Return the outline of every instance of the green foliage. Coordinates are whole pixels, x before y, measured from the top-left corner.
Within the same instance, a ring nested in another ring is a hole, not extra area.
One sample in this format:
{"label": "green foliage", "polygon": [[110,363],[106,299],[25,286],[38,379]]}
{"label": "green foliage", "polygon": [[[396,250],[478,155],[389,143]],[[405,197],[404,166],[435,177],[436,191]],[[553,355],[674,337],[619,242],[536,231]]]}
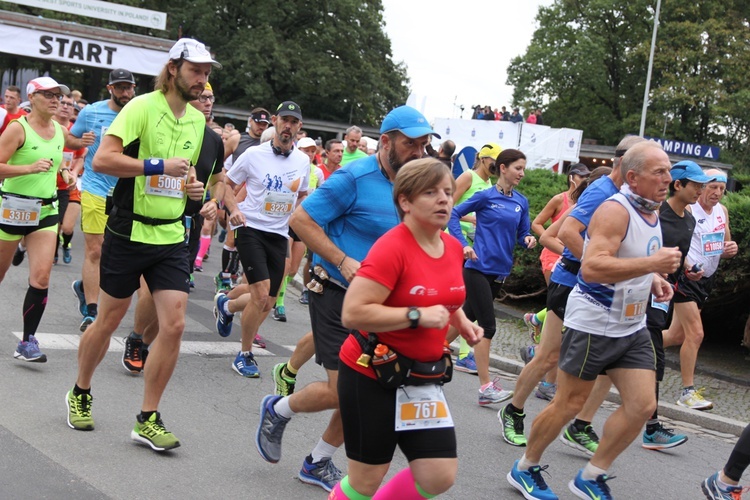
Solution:
{"label": "green foliage", "polygon": [[[508,83],[514,86],[514,105],[545,105],[545,122],[555,127],[581,128],[586,136],[608,144],[615,144],[624,134],[636,132],[639,127],[656,2],[652,0],[556,0],[550,7],[541,7],[537,15],[539,25],[525,54],[514,59],[508,69]],[[692,142],[716,144],[722,147],[722,160],[732,162],[739,171],[750,169],[750,90],[747,86],[746,69],[750,63],[750,4],[740,0],[707,0],[702,2],[662,2],[651,84],[650,102],[646,125],[646,134]]]}
{"label": "green foliage", "polygon": [[[225,68],[212,73],[211,81],[219,103],[249,109],[258,105],[273,109],[284,100],[296,100],[301,106],[305,116],[326,120],[372,125],[377,125],[390,109],[405,102],[408,95],[406,68],[392,60],[391,44],[385,33],[381,0],[323,0],[314,4],[301,0],[273,3],[248,0],[124,0],[119,2],[168,13],[167,31],[152,30],[91,19],[84,20],[88,24],[175,40],[181,36],[199,39],[209,47]],[[88,68],[84,71],[64,65],[55,65],[55,77],[78,88],[90,88],[92,92],[102,90],[104,72]],[[56,19],[74,20],[70,15],[15,5],[21,12]],[[24,60],[23,67],[46,66],[51,64]],[[151,79],[138,83],[141,93],[151,88]]]}

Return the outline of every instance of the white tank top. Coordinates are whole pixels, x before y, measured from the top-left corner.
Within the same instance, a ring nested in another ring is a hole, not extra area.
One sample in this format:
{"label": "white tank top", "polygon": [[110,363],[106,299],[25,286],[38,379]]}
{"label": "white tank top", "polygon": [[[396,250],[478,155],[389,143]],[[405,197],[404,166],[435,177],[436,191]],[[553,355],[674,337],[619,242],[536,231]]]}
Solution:
{"label": "white tank top", "polygon": [[[630,335],[645,327],[647,305],[651,295],[652,273],[615,283],[603,284],[584,281],[579,271],[578,282],[569,295],[566,309],[564,326],[584,332],[607,337],[622,337]],[[662,237],[660,224],[658,219],[652,224],[646,221],[620,192],[606,200],[620,203],[629,212],[629,221],[627,231],[616,254],[617,258],[638,258],[652,255],[662,247]],[[584,245],[584,252],[589,240],[587,235]]]}
{"label": "white tank top", "polygon": [[724,243],[726,223],[724,210],[720,203],[713,207],[711,214],[707,213],[698,202],[690,206],[696,223],[687,257],[687,261],[692,264],[703,263],[704,277],[710,277],[717,270],[724,247]]}

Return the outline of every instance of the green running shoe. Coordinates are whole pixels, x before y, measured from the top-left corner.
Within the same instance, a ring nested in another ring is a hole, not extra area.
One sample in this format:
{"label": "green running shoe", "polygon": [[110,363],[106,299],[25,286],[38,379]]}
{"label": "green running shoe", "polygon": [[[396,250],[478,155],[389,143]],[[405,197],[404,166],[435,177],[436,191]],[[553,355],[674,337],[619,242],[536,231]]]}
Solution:
{"label": "green running shoe", "polygon": [[286,367],[287,363],[278,363],[273,368],[273,378],[275,385],[275,394],[282,396],[290,396],[294,391],[296,382],[296,378],[290,378],[283,375],[284,368]]}
{"label": "green running shoe", "polygon": [[94,421],[91,415],[91,408],[93,397],[89,394],[83,394],[76,396],[72,389],[66,394],[66,403],[68,408],[67,425],[73,429],[87,431],[94,429]]}
{"label": "green running shoe", "polygon": [[148,420],[142,421],[139,413],[134,429],[131,432],[131,438],[135,441],[149,446],[156,451],[164,451],[179,447],[181,442],[171,432],[167,431],[160,417],[160,412],[154,412]]}
{"label": "green running shoe", "polygon": [[504,441],[514,446],[522,447],[527,445],[527,440],[524,434],[524,422],[525,414],[520,414],[508,411],[507,405],[501,409],[497,415],[499,420],[503,427],[502,431]]}
{"label": "green running shoe", "polygon": [[591,425],[587,425],[583,431],[580,431],[574,424],[570,424],[560,436],[559,439],[566,445],[583,452],[591,456],[593,456],[597,449],[599,444],[599,439],[596,433],[593,429]]}

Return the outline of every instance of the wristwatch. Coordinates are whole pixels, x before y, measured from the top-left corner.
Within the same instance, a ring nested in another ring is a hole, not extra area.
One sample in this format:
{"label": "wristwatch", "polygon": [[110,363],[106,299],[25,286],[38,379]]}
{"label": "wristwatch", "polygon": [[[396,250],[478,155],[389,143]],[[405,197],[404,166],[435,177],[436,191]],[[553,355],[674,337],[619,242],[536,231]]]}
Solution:
{"label": "wristwatch", "polygon": [[414,329],[418,328],[421,315],[417,307],[408,307],[407,318],[410,322],[409,328]]}

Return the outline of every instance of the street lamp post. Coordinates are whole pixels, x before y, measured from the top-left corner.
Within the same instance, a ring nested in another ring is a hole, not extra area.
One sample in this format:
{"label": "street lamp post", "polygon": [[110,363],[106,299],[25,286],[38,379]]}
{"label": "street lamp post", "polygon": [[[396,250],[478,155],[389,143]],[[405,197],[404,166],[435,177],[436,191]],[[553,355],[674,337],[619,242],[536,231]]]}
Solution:
{"label": "street lamp post", "polygon": [[639,136],[644,136],[647,110],[649,101],[650,85],[656,40],[659,20],[661,0],[657,0],[657,4],[655,12],[654,22],[648,67],[646,84],[645,88],[642,112],[640,125]]}

